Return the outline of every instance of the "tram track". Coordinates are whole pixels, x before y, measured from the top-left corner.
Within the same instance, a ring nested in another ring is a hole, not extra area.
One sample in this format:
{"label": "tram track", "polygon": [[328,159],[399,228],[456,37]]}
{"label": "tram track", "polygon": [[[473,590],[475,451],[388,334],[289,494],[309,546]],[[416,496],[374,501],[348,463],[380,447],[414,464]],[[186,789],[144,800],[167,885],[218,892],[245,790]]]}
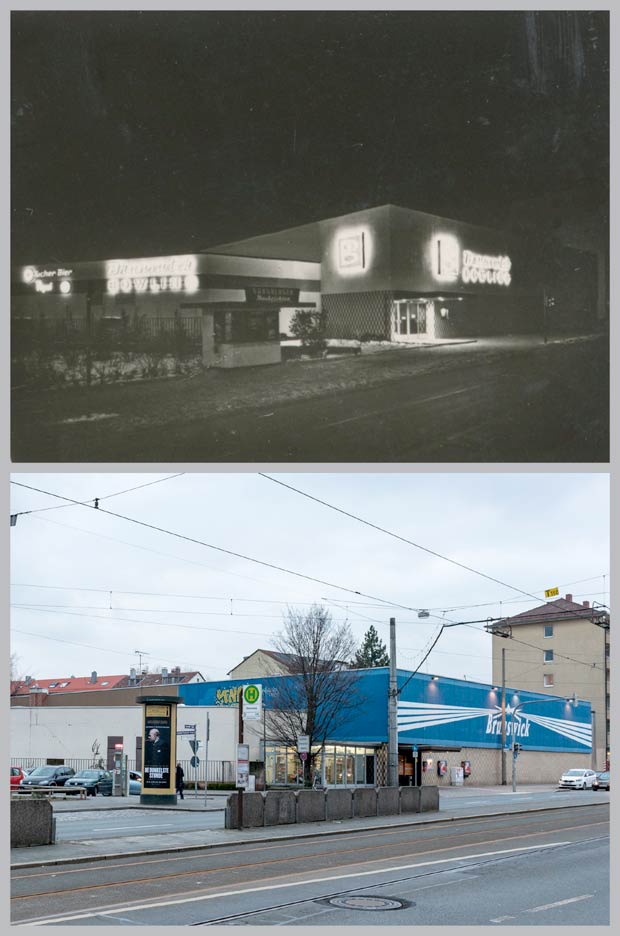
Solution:
{"label": "tram track", "polygon": [[[31,900],[59,898],[87,892],[155,885],[165,881],[172,881],[201,876],[230,875],[256,872],[269,867],[274,873],[268,880],[278,876],[278,869],[283,865],[302,867],[304,871],[313,871],[309,864],[316,862],[322,869],[326,858],[337,863],[332,870],[349,866],[347,856],[361,856],[389,849],[398,850],[397,854],[363,858],[355,861],[355,866],[368,865],[382,861],[397,861],[411,854],[411,838],[397,842],[376,842],[378,836],[395,835],[392,829],[374,833],[358,833],[355,847],[330,851],[323,850],[305,854],[268,858],[255,862],[241,862],[213,867],[195,867],[185,870],[159,873],[127,880],[100,881],[55,889],[44,889],[28,894],[11,894],[12,903],[22,905]],[[608,824],[605,822],[585,822],[571,825],[553,824],[553,828],[541,828],[540,816],[535,823],[508,826],[496,831],[495,837],[488,839],[489,830],[455,832],[447,829],[443,834],[415,842],[417,857],[424,857],[466,847],[488,845],[531,838],[552,831],[559,833]],[[55,883],[60,874],[65,879],[68,874],[90,874],[106,870],[118,876],[129,868],[155,864],[161,865],[170,861],[196,860],[195,856],[175,856],[140,862],[122,863],[111,865],[109,861],[92,867],[14,876],[13,883],[46,877]],[[275,848],[291,850],[291,842],[283,843],[271,843],[267,846],[257,844],[252,850],[264,853]],[[358,839],[362,835],[375,839],[364,846]]]}

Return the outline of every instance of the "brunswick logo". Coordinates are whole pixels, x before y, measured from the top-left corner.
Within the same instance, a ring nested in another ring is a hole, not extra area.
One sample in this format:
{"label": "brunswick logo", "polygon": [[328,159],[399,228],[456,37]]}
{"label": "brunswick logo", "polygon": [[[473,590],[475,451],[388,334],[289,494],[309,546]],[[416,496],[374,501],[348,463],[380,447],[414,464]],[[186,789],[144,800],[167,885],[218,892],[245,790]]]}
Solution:
{"label": "brunswick logo", "polygon": [[[501,735],[501,709],[498,705],[491,708],[446,705],[398,701],[397,724],[399,733],[411,732],[476,719],[485,719],[484,736]],[[515,712],[507,705],[506,716],[506,737],[511,737],[530,738],[532,726],[537,726],[590,749],[592,741],[591,724],[566,719],[549,717],[528,712]],[[544,737],[537,743],[543,743]]]}

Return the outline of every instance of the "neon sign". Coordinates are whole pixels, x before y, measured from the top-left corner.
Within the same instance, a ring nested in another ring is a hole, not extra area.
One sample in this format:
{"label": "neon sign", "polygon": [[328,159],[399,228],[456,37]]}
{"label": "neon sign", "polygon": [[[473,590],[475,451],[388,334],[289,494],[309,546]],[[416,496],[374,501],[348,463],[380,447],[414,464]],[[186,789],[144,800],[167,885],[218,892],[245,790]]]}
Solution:
{"label": "neon sign", "polygon": [[23,269],[22,274],[22,279],[25,284],[34,286],[36,292],[44,294],[52,292],[54,288],[54,284],[58,282],[58,291],[65,296],[71,294],[72,286],[70,278],[73,272],[71,269],[62,268],[50,269],[40,269],[34,266],[28,266]]}
{"label": "neon sign", "polygon": [[178,256],[106,261],[107,290],[110,295],[137,293],[183,292],[194,293],[199,289],[199,278],[196,273],[197,259],[192,255]]}
{"label": "neon sign", "polygon": [[468,250],[463,250],[463,261],[462,278],[464,283],[485,283],[509,286],[511,281],[511,276],[510,272],[512,263],[509,257],[505,255],[494,256],[478,254]]}
{"label": "neon sign", "polygon": [[442,282],[456,282],[460,279],[463,284],[483,284],[509,286],[511,282],[511,272],[512,262],[509,256],[480,254],[467,249],[461,250],[457,238],[450,234],[441,234],[431,241],[430,247],[432,271],[435,279]]}
{"label": "neon sign", "polygon": [[366,272],[370,265],[372,257],[372,242],[370,231],[366,228],[340,230],[334,240],[333,249],[333,258],[335,265],[343,276],[353,275]]}
{"label": "neon sign", "polygon": [[459,273],[460,251],[458,242],[454,236],[449,234],[444,234],[437,237],[432,246],[433,260],[433,270],[436,279],[443,282],[455,282],[458,278]]}

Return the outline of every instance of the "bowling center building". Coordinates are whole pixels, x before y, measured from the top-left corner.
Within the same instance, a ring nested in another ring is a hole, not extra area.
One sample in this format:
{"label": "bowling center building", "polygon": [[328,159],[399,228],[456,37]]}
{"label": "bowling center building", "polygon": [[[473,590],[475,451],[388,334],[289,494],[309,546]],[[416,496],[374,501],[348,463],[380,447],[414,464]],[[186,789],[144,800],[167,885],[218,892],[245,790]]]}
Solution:
{"label": "bowling center building", "polygon": [[165,329],[186,328],[199,340],[204,366],[230,367],[280,362],[283,344],[291,338],[290,322],[297,311],[310,312],[324,323],[325,337],[333,342],[428,344],[477,337],[541,332],[548,327],[560,331],[590,331],[601,316],[601,297],[597,295],[597,255],[566,248],[544,248],[533,240],[397,206],[386,205],[218,246],[193,254],[28,264],[12,271],[12,314],[14,322],[63,321],[69,329],[101,325],[117,333],[139,321]]}
{"label": "bowling center building", "polygon": [[[556,783],[565,769],[593,766],[591,703],[506,688],[505,745],[502,749],[502,687],[397,670],[398,775],[400,785],[501,784],[503,771],[510,784],[515,739],[519,783]],[[302,780],[302,761],[296,748],[276,736],[270,725],[270,710],[275,706],[282,680],[300,679],[292,675],[273,675],[249,679],[228,679],[162,687],[157,692],[168,694],[176,712],[170,733],[170,764],[180,760],[186,769],[186,784],[206,777],[234,783],[236,751],[239,738],[239,694],[244,683],[260,684],[262,691],[262,711],[257,719],[244,721],[243,742],[249,745],[250,774],[254,774],[257,789],[297,784]],[[37,704],[11,707],[11,762],[27,766],[37,757],[52,763],[70,763],[89,754],[94,737],[108,753],[121,744],[132,768],[142,769],[144,727],[142,699],[136,695],[129,701],[126,690],[108,690],[90,694],[89,704],[73,704],[69,693],[50,694],[44,705],[37,694]],[[354,702],[328,737],[321,752],[316,747],[314,765],[324,787],[385,786],[388,778],[388,705],[389,667],[352,671]],[[198,762],[192,760],[191,739],[198,739]]]}

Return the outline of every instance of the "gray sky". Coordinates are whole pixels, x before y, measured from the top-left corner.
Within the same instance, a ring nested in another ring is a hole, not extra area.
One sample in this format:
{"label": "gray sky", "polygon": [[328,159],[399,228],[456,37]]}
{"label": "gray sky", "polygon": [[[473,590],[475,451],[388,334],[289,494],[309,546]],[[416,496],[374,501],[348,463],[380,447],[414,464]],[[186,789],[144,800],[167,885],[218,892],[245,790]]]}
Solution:
{"label": "gray sky", "polygon": [[[469,621],[519,613],[544,601],[543,589],[556,586],[576,599],[609,604],[609,479],[605,473],[270,473],[276,478],[507,584],[497,584],[374,530],[253,473],[188,473],[154,484],[172,473],[17,473],[11,480],[78,500],[101,498],[100,510],[74,505],[20,516],[11,533],[12,654],[16,654],[18,674],[42,678],[128,673],[142,650],[149,667],[198,668],[206,679],[219,679],[254,649],[272,647],[271,635],[280,630],[287,605],[301,609],[314,601],[328,606],[336,620],[347,620],[359,641],[372,622],[387,645],[389,616],[397,617],[398,666],[415,669],[443,621]],[[421,671],[487,682],[491,680],[491,640],[481,623],[447,630]],[[104,514],[104,509],[331,583],[319,584]],[[59,506],[62,500],[11,485],[12,513]],[[389,602],[432,612],[420,620],[415,610],[390,607]],[[144,484],[148,486],[104,500],[105,496]],[[384,602],[350,593],[360,591]]]}

